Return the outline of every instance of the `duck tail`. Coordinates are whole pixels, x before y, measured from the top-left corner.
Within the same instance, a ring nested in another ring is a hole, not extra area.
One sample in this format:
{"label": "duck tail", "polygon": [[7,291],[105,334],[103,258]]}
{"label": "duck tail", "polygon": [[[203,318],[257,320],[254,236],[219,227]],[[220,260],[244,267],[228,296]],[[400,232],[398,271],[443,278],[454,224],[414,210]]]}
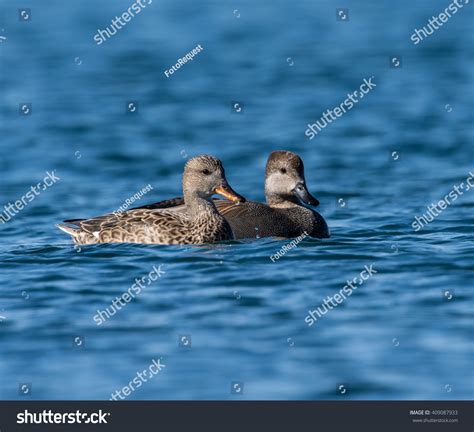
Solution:
{"label": "duck tail", "polygon": [[56,227],[75,238],[79,235],[80,231],[81,230],[75,229],[73,228],[64,224],[57,224]]}

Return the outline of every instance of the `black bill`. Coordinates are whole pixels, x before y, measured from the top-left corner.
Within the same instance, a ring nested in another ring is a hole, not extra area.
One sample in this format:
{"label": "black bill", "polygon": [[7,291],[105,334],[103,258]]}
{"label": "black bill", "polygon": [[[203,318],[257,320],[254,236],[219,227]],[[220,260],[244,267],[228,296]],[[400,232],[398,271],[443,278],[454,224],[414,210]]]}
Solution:
{"label": "black bill", "polygon": [[314,206],[318,206],[320,204],[318,200],[310,194],[308,190],[307,189],[305,184],[300,182],[296,186],[293,190],[294,193],[303,203]]}

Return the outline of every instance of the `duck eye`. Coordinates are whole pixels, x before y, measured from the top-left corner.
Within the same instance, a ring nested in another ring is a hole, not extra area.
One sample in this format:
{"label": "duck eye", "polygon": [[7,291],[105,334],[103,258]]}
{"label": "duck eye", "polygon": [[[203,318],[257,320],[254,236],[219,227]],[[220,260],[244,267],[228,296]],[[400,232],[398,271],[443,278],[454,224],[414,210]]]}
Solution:
{"label": "duck eye", "polygon": [[287,170],[285,168],[281,168],[280,171],[280,173],[285,174],[287,173]]}
{"label": "duck eye", "polygon": [[201,174],[208,175],[210,174],[210,171],[207,169],[203,169],[201,172],[203,173]]}

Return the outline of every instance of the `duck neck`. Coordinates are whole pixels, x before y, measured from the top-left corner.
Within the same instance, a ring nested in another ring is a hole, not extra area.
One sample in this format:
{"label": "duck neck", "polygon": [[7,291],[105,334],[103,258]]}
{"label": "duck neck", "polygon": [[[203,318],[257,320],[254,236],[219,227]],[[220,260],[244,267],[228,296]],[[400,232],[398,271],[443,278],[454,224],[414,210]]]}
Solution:
{"label": "duck neck", "polygon": [[188,212],[192,218],[200,218],[204,216],[208,218],[211,216],[220,217],[215,206],[212,201],[212,197],[207,199],[201,197],[194,193],[188,193],[184,192],[184,199],[185,203],[188,208]]}
{"label": "duck neck", "polygon": [[267,191],[266,192],[266,201],[268,205],[273,208],[291,208],[300,206],[298,199],[296,197],[288,195],[289,196],[283,196],[279,194],[273,194]]}

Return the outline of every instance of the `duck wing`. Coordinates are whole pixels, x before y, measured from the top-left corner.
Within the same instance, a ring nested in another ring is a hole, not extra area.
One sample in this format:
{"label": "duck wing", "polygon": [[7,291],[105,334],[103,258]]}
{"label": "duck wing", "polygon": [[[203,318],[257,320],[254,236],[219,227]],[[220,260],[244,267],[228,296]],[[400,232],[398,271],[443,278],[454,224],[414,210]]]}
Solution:
{"label": "duck wing", "polygon": [[146,209],[152,210],[159,209],[163,209],[184,206],[184,198],[182,197],[176,197],[174,198],[173,198],[161,201],[151,204],[132,208],[132,209],[129,210]]}
{"label": "duck wing", "polygon": [[[183,197],[177,197],[161,201],[151,204],[132,208],[127,211],[145,209],[149,210],[170,209],[183,211],[185,210]],[[89,222],[94,221],[94,224],[98,224],[103,223],[107,224],[113,221],[114,218],[119,218],[122,216],[117,216],[114,214],[108,214],[88,219],[84,218],[80,218],[64,220],[65,223],[72,224],[81,227],[82,223],[86,221]],[[124,212],[120,213],[117,213],[117,215],[122,215],[126,213]]]}
{"label": "duck wing", "polygon": [[87,233],[92,234],[108,230],[119,228],[129,231],[129,230],[132,225],[139,226],[152,225],[153,221],[153,216],[157,213],[146,209],[140,209],[138,210],[130,210],[125,212],[114,214],[107,214],[87,219],[80,219],[66,220],[65,222],[76,225],[83,231]]}
{"label": "duck wing", "polygon": [[289,230],[289,220],[276,210],[262,203],[251,201],[247,201],[244,203],[237,204],[224,200],[213,200],[219,212],[229,223],[236,239],[252,238],[276,236],[281,236],[281,233]]}
{"label": "duck wing", "polygon": [[118,214],[109,214],[88,219],[80,220],[74,220],[74,224],[80,228],[76,233],[77,235],[86,236],[89,240],[93,238],[98,242],[107,243],[124,242],[137,243],[150,243],[169,244],[192,243],[196,242],[194,238],[196,234],[190,231],[189,223],[189,219],[185,213],[178,213],[166,210],[160,210],[138,209],[125,212]]}

